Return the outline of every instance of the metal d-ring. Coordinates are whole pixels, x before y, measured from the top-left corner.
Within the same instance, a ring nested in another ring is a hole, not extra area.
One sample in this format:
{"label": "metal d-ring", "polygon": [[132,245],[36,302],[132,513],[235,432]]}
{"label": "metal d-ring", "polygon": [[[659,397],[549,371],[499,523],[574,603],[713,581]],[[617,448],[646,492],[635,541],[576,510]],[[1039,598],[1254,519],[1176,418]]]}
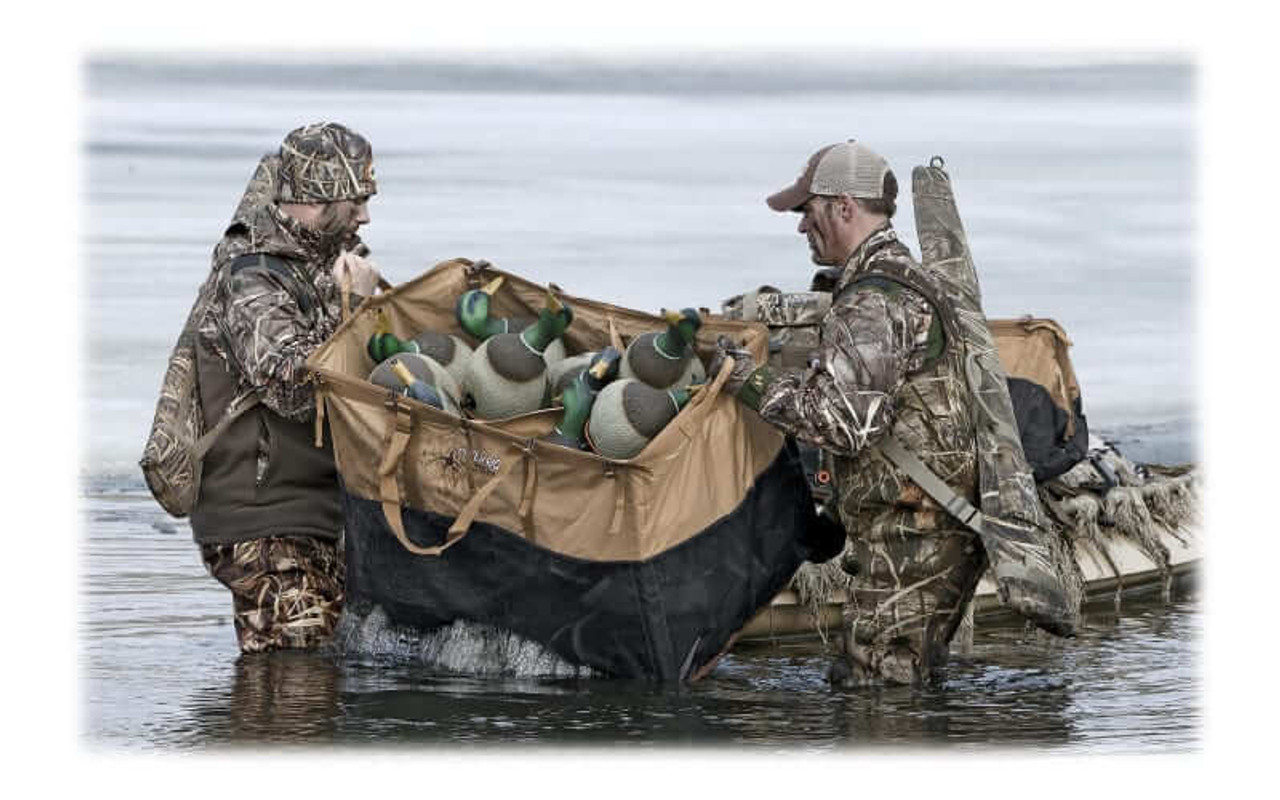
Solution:
{"label": "metal d-ring", "polygon": [[931,158],[929,166],[932,168],[939,169],[943,169],[945,166],[945,161],[940,155],[936,155]]}

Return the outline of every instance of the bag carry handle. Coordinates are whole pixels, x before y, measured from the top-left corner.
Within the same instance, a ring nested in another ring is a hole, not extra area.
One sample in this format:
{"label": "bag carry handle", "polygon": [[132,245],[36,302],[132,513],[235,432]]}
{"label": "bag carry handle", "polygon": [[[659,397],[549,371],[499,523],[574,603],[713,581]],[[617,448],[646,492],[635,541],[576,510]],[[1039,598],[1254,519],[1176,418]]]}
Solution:
{"label": "bag carry handle", "polygon": [[381,504],[386,521],[400,543],[410,553],[427,556],[438,556],[465,537],[484,502],[510,473],[520,458],[507,458],[490,480],[478,489],[463,507],[449,529],[444,544],[422,548],[410,541],[405,530],[402,511],[402,500],[398,482],[399,468],[412,433],[412,419],[409,409],[400,403],[388,403],[394,418],[388,426],[388,437],[382,462],[379,467]]}
{"label": "bag carry handle", "polygon": [[[351,316],[350,304],[351,286],[351,280],[349,272],[344,271],[340,281],[341,306],[342,322],[349,320]],[[377,282],[377,288],[384,292],[389,291],[393,288],[393,285],[380,275]]]}
{"label": "bag carry handle", "polygon": [[626,347],[624,346],[622,338],[617,329],[614,317],[610,314],[607,318],[608,324],[608,331],[611,345],[621,354],[625,354]]}
{"label": "bag carry handle", "polygon": [[701,420],[690,419],[692,415],[685,413],[692,409],[707,406],[715,401],[722,391],[732,373],[735,363],[732,357],[726,356],[719,373],[702,389],[695,393],[682,413],[675,418],[679,421],[679,429],[688,438],[692,438],[693,433],[691,427],[701,423]]}

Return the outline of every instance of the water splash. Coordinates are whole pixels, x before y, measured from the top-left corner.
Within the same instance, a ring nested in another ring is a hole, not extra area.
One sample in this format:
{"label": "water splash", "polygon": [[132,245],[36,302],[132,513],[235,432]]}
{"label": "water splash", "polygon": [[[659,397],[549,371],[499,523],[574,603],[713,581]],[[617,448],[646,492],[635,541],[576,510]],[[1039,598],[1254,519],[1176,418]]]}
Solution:
{"label": "water splash", "polygon": [[572,665],[536,642],[524,638],[513,632],[493,626],[460,620],[446,627],[424,631],[393,624],[380,606],[376,606],[363,617],[348,610],[343,613],[333,639],[335,648],[347,658],[419,663],[435,669],[456,674],[532,678],[573,678],[590,677],[593,673],[589,668]]}

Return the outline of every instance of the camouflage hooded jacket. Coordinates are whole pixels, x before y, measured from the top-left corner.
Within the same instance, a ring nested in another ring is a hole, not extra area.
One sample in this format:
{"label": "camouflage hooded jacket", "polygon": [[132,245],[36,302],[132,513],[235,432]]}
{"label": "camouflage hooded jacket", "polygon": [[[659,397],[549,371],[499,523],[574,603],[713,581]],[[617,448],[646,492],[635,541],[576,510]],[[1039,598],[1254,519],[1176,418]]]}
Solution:
{"label": "camouflage hooded jacket", "polygon": [[[282,213],[274,201],[278,158],[268,155],[260,163],[224,235],[213,251],[211,273],[200,295],[204,308],[198,330],[197,359],[201,405],[207,427],[213,427],[233,400],[255,393],[263,403],[234,421],[205,456],[198,500],[190,518],[197,543],[225,544],[269,536],[304,535],[335,539],[342,524],[332,446],[314,447],[315,398],[312,384],[306,379],[305,360],[341,323],[341,297],[329,268],[340,249],[357,247],[359,239],[328,243]],[[284,260],[285,274],[257,265],[232,270],[233,261],[246,254],[267,254]]]}
{"label": "camouflage hooded jacket", "polygon": [[[257,391],[268,408],[287,419],[306,422],[314,413],[314,394],[303,367],[306,358],[331,335],[341,321],[340,294],[329,268],[340,249],[353,249],[360,244],[358,236],[341,243],[327,243],[279,210],[273,199],[278,157],[263,158],[224,236],[213,252],[211,304],[200,327],[201,339],[224,360],[238,378],[236,397]],[[296,279],[292,286],[287,278],[266,269],[242,269],[233,275],[229,266],[238,256],[257,252],[286,259]],[[301,303],[295,296],[299,288],[308,293],[310,302]]]}
{"label": "camouflage hooded jacket", "polygon": [[969,396],[960,349],[944,336],[941,322],[924,296],[896,282],[872,275],[876,269],[891,262],[928,280],[892,228],[886,226],[869,236],[850,257],[835,284],[831,308],[823,319],[818,363],[807,371],[780,374],[764,391],[757,406],[761,416],[784,431],[833,454],[834,479],[842,523],[854,535],[910,529],[920,532],[964,529],[886,459],[863,452],[890,431],[956,491],[976,502],[978,469]]}

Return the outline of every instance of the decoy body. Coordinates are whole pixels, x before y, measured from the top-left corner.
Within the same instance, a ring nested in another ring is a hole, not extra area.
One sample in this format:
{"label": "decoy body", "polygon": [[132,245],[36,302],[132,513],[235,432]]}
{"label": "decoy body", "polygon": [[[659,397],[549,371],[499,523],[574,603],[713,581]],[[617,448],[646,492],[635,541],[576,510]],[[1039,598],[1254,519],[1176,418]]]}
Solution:
{"label": "decoy body", "polygon": [[601,390],[593,403],[586,435],[589,443],[596,452],[608,458],[623,460],[636,456],[679,412],[689,401],[692,392],[685,388],[666,390],[654,388],[636,379],[623,378],[612,382]]}
{"label": "decoy body", "polygon": [[476,416],[485,419],[498,419],[538,410],[545,399],[547,366],[543,354],[550,342],[560,336],[572,320],[572,310],[548,292],[548,302],[535,324],[518,333],[502,333],[490,336],[476,349],[468,364],[464,386],[473,403]]}
{"label": "decoy body", "polygon": [[[400,353],[385,360],[374,369],[369,376],[369,381],[377,385],[404,392],[413,397],[455,415],[460,415],[458,400],[460,395],[459,387],[449,372],[429,357],[414,353]],[[435,395],[436,402],[432,402],[431,395]],[[415,394],[415,383],[420,385]],[[404,380],[407,373],[409,381]]]}
{"label": "decoy body", "polygon": [[686,308],[679,312],[664,310],[663,315],[668,324],[667,330],[646,333],[636,337],[626,349],[620,373],[620,377],[637,379],[657,389],[679,388],[705,379],[705,369],[692,347],[702,320],[695,309]]}
{"label": "decoy body", "polygon": [[411,340],[418,348],[418,352],[433,359],[448,372],[460,385],[466,373],[466,367],[473,353],[472,348],[458,336],[428,330],[418,334]]}

